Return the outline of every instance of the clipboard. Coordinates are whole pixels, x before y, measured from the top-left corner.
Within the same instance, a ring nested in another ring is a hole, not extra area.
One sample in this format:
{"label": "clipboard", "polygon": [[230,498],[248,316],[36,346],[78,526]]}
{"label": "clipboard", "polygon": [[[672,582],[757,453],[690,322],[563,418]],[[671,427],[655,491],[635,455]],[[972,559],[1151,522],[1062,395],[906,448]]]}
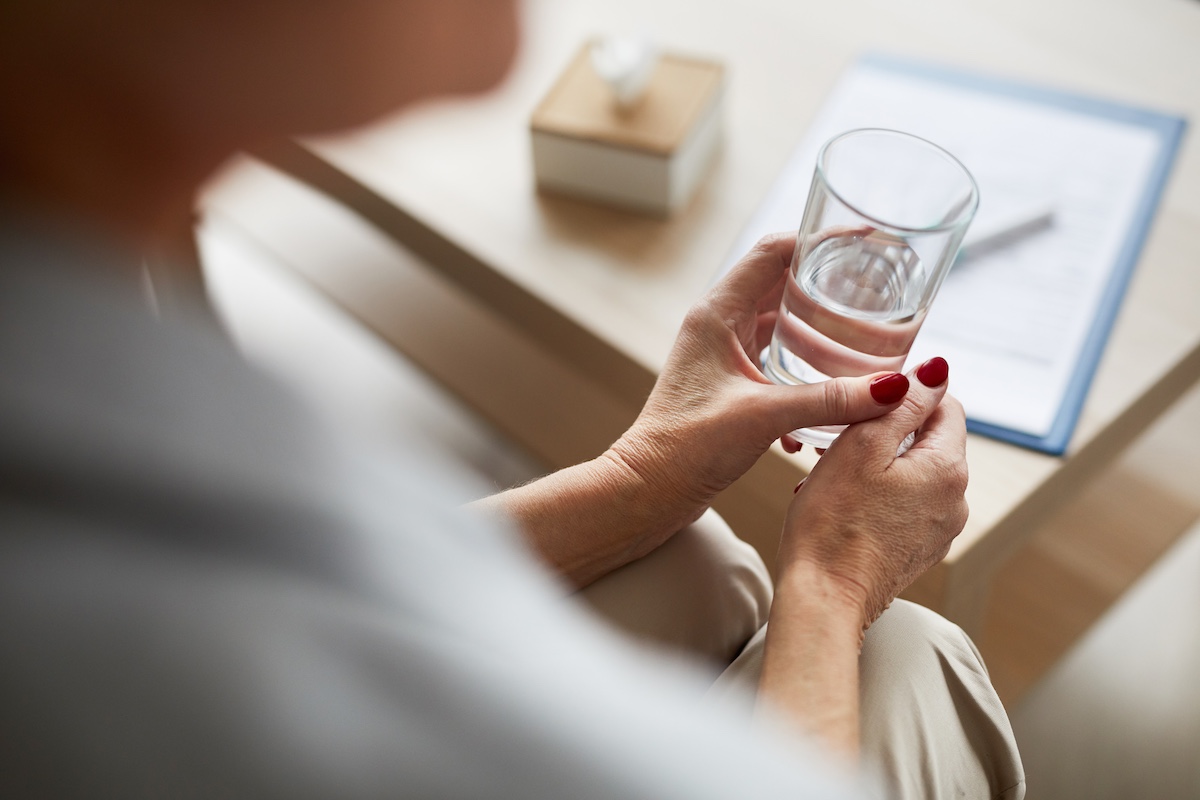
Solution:
{"label": "clipboard", "polygon": [[863,127],[895,128],[927,138],[955,154],[973,172],[981,188],[981,205],[973,227],[1031,204],[1053,204],[1053,225],[955,266],[947,278],[911,351],[908,366],[937,354],[946,357],[952,365],[952,390],[963,403],[973,432],[1057,456],[1065,452],[1157,208],[1187,124],[1180,116],[1054,89],[881,54],[867,54],[845,71],[767,195],[733,246],[720,274],[726,272],[763,234],[798,228],[820,145],[841,131]]}

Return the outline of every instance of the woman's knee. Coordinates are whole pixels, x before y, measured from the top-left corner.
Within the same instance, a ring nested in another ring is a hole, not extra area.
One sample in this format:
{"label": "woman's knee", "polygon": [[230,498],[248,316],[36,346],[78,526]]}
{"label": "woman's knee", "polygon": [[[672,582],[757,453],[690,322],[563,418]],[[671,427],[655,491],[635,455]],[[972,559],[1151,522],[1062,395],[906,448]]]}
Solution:
{"label": "woman's knee", "polygon": [[887,774],[887,784],[897,787],[899,797],[941,797],[948,796],[1019,797],[1023,792],[1024,773],[1008,717],[992,684],[977,648],[960,628],[934,612],[906,601],[898,601],[867,631],[862,652],[860,689],[863,756]]}

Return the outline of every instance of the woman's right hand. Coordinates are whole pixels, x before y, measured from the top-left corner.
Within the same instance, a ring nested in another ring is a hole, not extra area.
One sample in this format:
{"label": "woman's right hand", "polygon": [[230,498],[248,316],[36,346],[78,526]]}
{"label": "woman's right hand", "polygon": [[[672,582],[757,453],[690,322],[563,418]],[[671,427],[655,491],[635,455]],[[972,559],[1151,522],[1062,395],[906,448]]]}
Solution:
{"label": "woman's right hand", "polygon": [[[911,387],[901,406],[884,416],[849,426],[828,449],[796,494],[785,523],[778,561],[782,584],[793,566],[800,575],[814,568],[830,578],[847,599],[862,609],[865,630],[904,588],[945,556],[954,537],[962,530],[968,516],[964,494],[967,483],[965,416],[958,401],[946,394],[948,369],[943,359],[933,359],[914,370]],[[900,456],[896,452],[905,438],[915,430],[914,444]]]}

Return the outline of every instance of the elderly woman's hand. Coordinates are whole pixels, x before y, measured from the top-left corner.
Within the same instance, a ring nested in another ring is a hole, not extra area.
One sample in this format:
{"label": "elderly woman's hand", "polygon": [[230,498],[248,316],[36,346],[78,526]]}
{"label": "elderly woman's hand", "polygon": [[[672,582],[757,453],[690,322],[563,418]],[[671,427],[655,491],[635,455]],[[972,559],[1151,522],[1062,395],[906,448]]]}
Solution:
{"label": "elderly woman's hand", "polygon": [[[918,366],[903,405],[885,416],[849,426],[830,447],[797,491],[786,520],[777,561],[776,588],[768,624],[759,689],[760,706],[788,716],[832,747],[853,757],[860,747],[860,653],[864,632],[907,584],[943,557],[966,521],[965,422],[960,404],[945,394],[949,365],[938,357]],[[910,433],[915,434],[910,448],[897,454]]]}
{"label": "elderly woman's hand", "polygon": [[785,387],[772,384],[760,371],[757,358],[772,334],[795,244],[794,235],[767,236],[689,312],[659,380],[637,421],[606,455],[619,462],[651,486],[664,515],[672,515],[679,525],[697,517],[718,493],[746,472],[777,438],[800,427],[854,422],[875,418],[899,406],[909,382],[895,373],[880,373],[859,378],[839,378],[817,385]]}
{"label": "elderly woman's hand", "polygon": [[532,546],[547,563],[580,587],[650,552],[702,514],[716,494],[744,474],[777,438],[800,427],[858,422],[879,417],[899,407],[911,382],[904,376],[887,372],[858,378],[840,378],[810,386],[777,386],[764,378],[757,360],[773,330],[795,244],[795,236],[767,237],[689,312],[666,364],[641,414],[627,432],[602,455],[475,503],[479,512],[502,514],[518,523]]}
{"label": "elderly woman's hand", "polygon": [[[863,629],[871,624],[904,588],[944,556],[968,517],[964,494],[967,483],[965,416],[959,402],[946,394],[948,366],[942,359],[933,359],[914,370],[913,385],[900,408],[885,417],[849,426],[827,451],[797,493],[787,517],[777,562],[782,590],[805,591],[804,587],[788,587],[789,575],[820,576],[861,613]],[[913,431],[917,432],[911,448],[897,456],[898,445]]]}

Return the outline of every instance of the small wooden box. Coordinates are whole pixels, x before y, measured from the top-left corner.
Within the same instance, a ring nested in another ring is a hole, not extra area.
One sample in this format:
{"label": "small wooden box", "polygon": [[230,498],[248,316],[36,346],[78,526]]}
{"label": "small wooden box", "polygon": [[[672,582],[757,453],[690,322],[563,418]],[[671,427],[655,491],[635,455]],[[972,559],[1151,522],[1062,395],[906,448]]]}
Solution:
{"label": "small wooden box", "polygon": [[640,211],[666,215],[687,204],[712,161],[721,140],[724,68],[716,62],[664,54],[656,65],[643,96],[630,108],[620,108],[611,88],[591,69],[589,44],[584,46],[532,114],[531,131],[535,177],[540,188]]}

